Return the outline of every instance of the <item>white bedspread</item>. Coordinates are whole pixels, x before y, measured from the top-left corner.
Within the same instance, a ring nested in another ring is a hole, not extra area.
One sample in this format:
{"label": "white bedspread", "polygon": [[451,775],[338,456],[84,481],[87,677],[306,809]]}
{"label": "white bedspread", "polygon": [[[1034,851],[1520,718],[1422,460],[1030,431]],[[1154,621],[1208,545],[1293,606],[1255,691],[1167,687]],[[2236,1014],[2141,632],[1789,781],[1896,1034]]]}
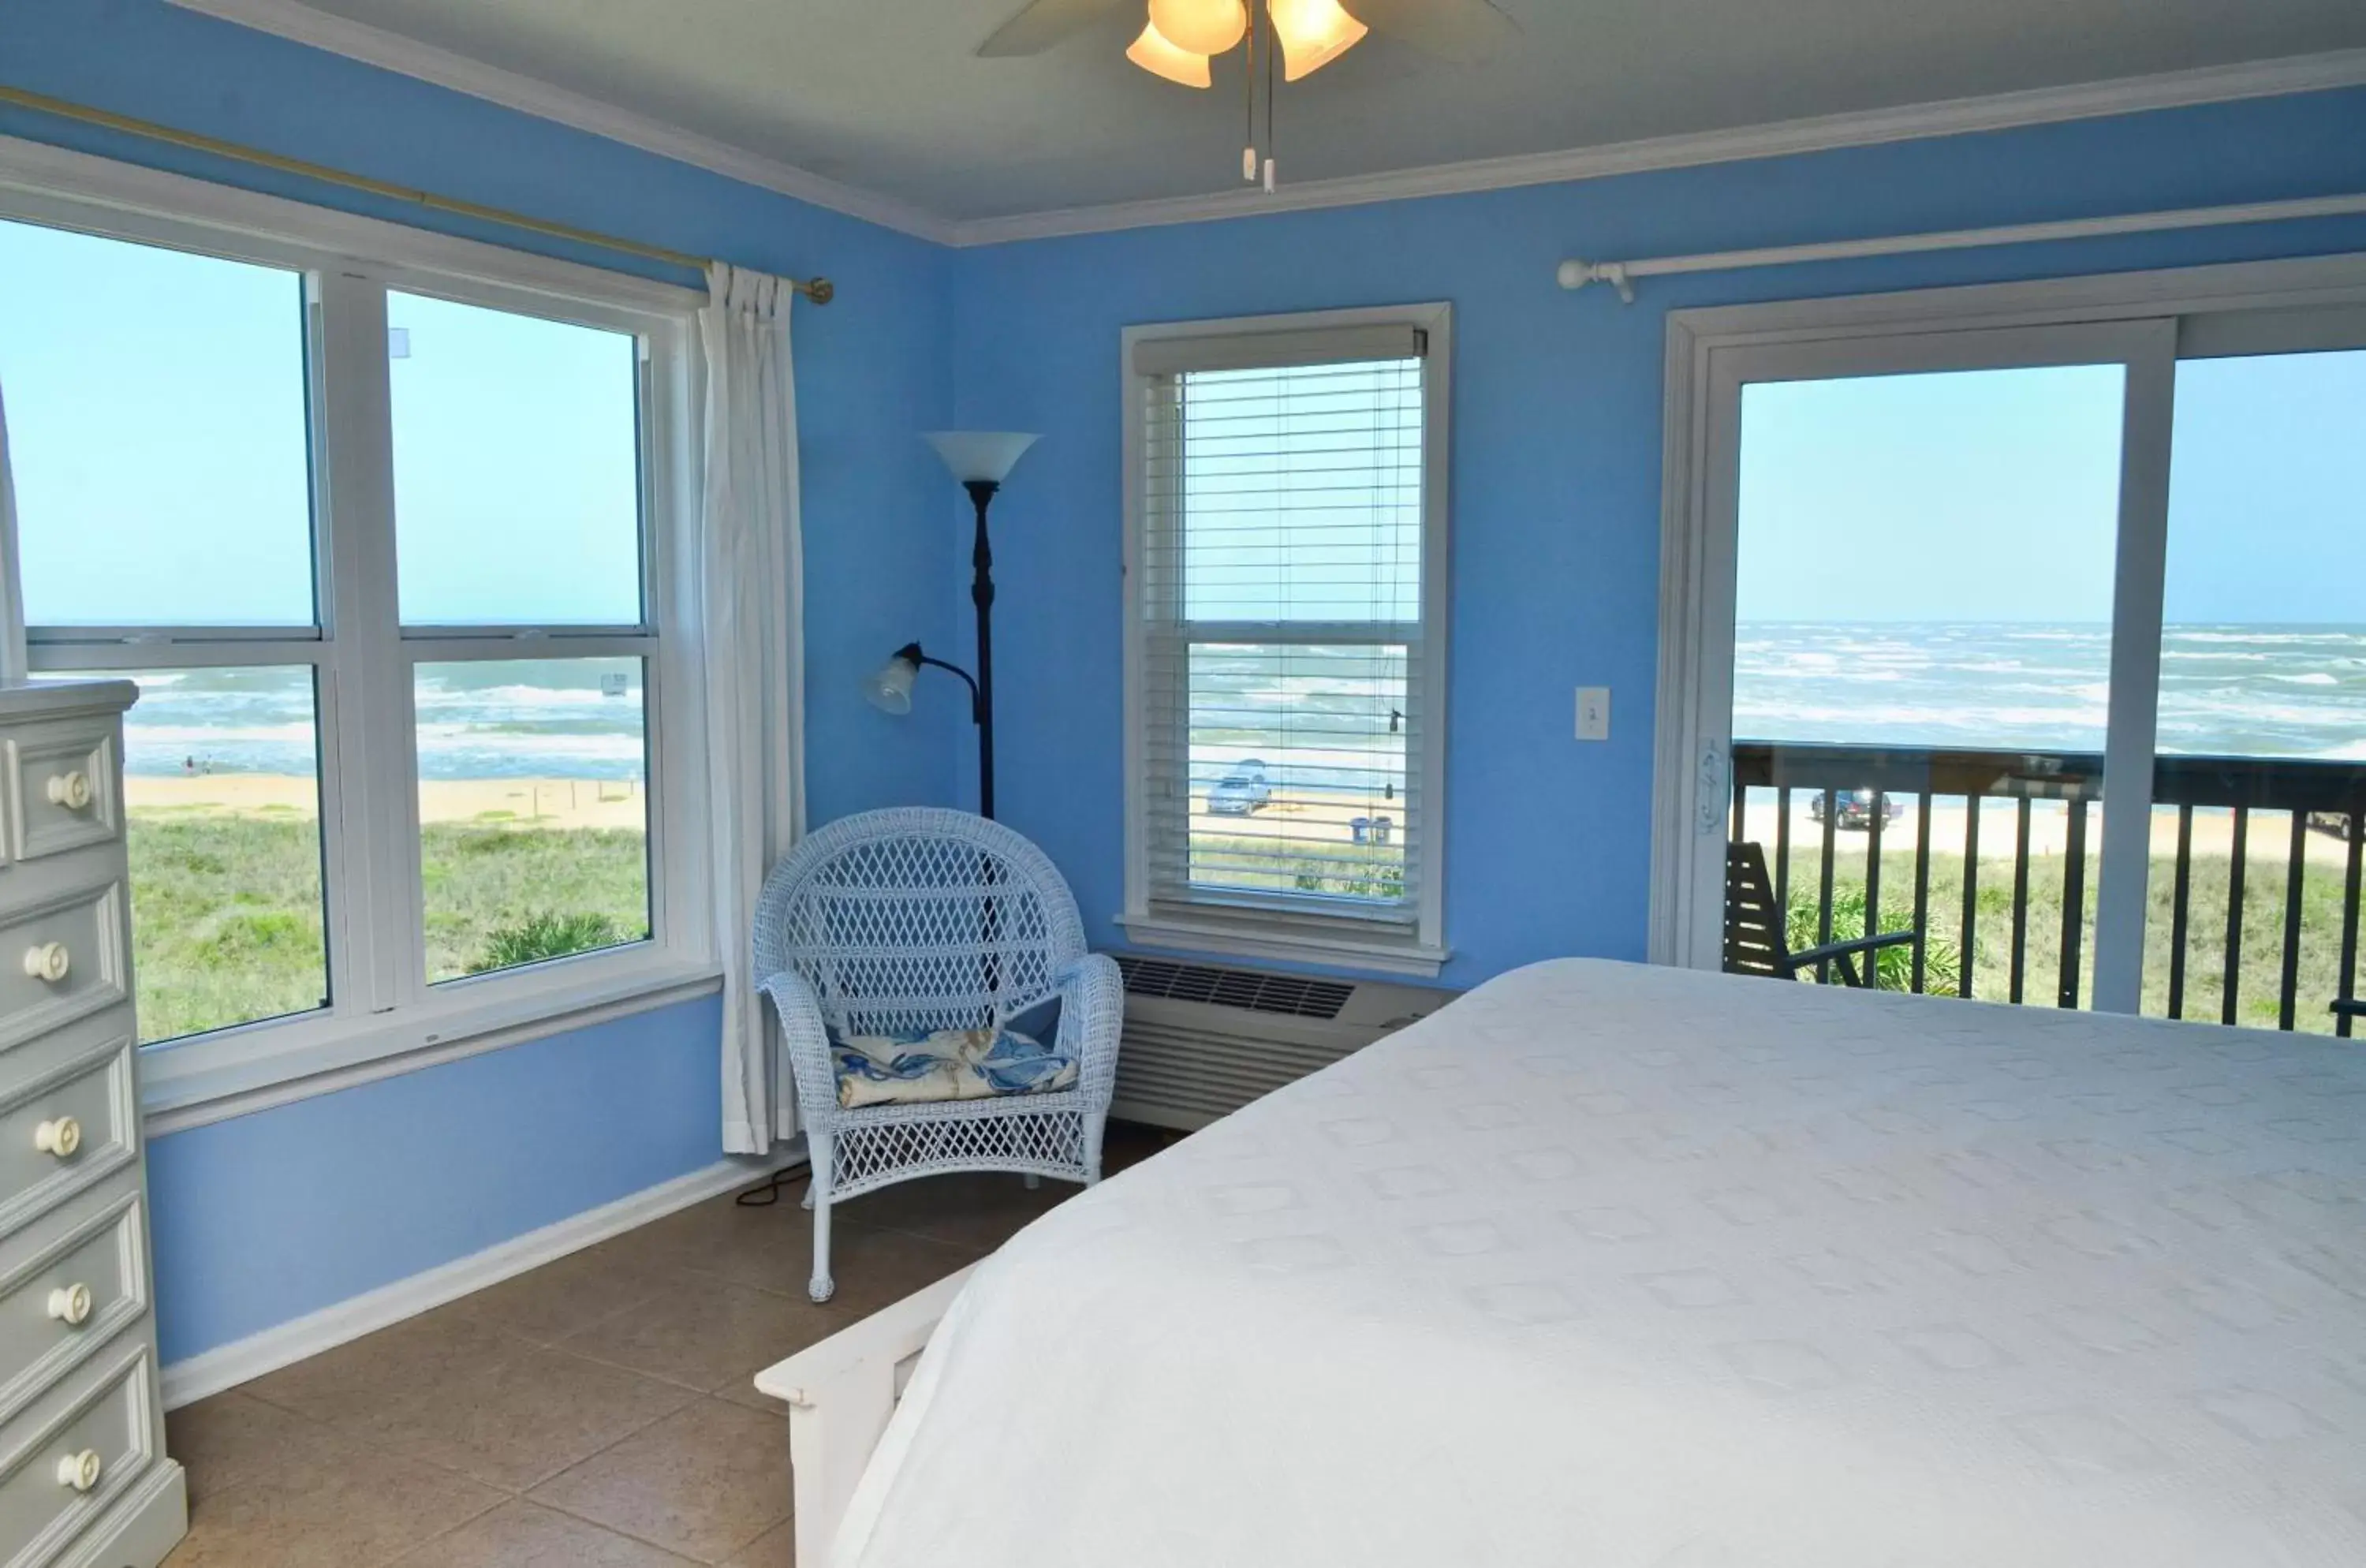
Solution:
{"label": "white bedspread", "polygon": [[984,1265],[931,1345],[853,1506],[839,1562],[868,1568],[1373,1568],[1481,1564],[1595,1568],[2263,1568],[2366,1562],[2366,1044],[1863,993],[1588,961],[1561,961],[1506,975],[1417,1026],[1257,1104],[1050,1213]]}

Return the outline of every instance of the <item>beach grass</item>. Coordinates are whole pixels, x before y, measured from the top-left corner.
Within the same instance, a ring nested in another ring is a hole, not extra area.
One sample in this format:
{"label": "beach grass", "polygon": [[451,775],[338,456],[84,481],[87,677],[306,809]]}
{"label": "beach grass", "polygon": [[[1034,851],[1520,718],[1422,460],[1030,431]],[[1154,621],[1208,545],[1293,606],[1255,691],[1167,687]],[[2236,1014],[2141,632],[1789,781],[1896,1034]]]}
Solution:
{"label": "beach grass", "polygon": [[[2247,857],[2235,1021],[2266,1029],[2279,1026],[2286,909],[2286,861],[2256,852]],[[2293,1022],[2300,1031],[2331,1032],[2330,1001],[2341,993],[2340,941],[2345,887],[2338,869],[2310,863],[2304,876]],[[2222,1018],[2232,859],[2195,854],[2191,863],[2181,1017],[2214,1021]],[[2061,856],[2032,857],[2022,938],[2022,1000],[2024,1005],[2059,1006],[2066,863]],[[2010,859],[1982,857],[1976,878],[1971,952],[1974,999],[2012,1000],[2014,867]],[[1933,856],[1926,904],[1926,989],[1954,992],[1964,953],[1962,857]],[[2143,1010],[2149,1016],[2169,1015],[2175,860],[2155,856],[2149,877]],[[1884,850],[1879,931],[1912,930],[1915,856]],[[1788,895],[1794,945],[1817,935],[1818,863],[1812,852],[1795,856]],[[1862,843],[1856,866],[1835,866],[1833,940],[1865,934]],[[2081,1007],[2091,1005],[2095,899],[2101,856],[2091,849],[2086,868],[2077,993]],[[1883,988],[1905,988],[1911,956],[1885,954]]]}
{"label": "beach grass", "polygon": [[[134,808],[128,814],[135,972],[141,1040],[161,1040],[321,1007],[327,990],[319,831],[310,816],[292,812],[235,814],[202,808]],[[623,829],[557,829],[495,823],[427,823],[422,843],[428,975],[438,980],[642,935],[648,930],[644,835]]]}

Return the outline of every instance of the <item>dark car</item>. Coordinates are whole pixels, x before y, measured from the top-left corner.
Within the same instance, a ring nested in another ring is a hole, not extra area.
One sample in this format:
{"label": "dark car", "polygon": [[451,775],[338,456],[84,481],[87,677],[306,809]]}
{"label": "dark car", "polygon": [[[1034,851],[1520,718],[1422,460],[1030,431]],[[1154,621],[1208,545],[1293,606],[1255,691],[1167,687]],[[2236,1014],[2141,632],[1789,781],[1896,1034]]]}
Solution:
{"label": "dark car", "polygon": [[1208,810],[1214,815],[1248,815],[1270,804],[1271,789],[1261,760],[1244,759],[1233,766],[1210,790]]}
{"label": "dark car", "polygon": [[[1832,796],[1834,819],[1838,828],[1863,830],[1871,829],[1876,793],[1870,789],[1835,791]],[[1809,812],[1812,819],[1820,823],[1824,820],[1826,796],[1820,791],[1809,796]],[[1902,813],[1902,802],[1894,796],[1883,798],[1884,820],[1896,820]]]}

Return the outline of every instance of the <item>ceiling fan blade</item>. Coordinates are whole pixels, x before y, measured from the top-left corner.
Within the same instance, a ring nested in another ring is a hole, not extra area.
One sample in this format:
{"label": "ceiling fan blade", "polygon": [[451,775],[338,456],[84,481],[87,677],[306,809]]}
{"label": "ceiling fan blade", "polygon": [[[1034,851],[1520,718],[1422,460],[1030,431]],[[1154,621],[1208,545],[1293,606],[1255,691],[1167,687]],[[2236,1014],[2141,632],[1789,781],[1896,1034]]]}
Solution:
{"label": "ceiling fan blade", "polygon": [[1124,6],[1128,0],[1033,0],[975,49],[976,56],[989,58],[1024,56],[1041,52]]}
{"label": "ceiling fan blade", "polygon": [[1378,32],[1431,54],[1457,62],[1482,60],[1516,39],[1521,29],[1512,18],[1487,0],[1344,0],[1350,13]]}

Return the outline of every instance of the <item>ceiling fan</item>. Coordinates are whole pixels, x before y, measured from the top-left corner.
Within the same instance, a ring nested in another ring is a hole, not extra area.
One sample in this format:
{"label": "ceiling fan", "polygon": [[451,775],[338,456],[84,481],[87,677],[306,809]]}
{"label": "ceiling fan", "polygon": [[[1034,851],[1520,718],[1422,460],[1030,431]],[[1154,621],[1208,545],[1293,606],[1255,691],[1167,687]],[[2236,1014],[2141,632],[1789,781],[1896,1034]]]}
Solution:
{"label": "ceiling fan", "polygon": [[[1284,81],[1295,82],[1337,59],[1376,29],[1425,52],[1453,61],[1483,59],[1518,30],[1509,17],[1488,0],[1149,0],[1144,30],[1124,52],[1135,65],[1166,80],[1202,90],[1212,86],[1211,60],[1245,45],[1249,142],[1244,152],[1243,177],[1274,189],[1273,76],[1278,62]],[[978,47],[975,54],[988,59],[1040,53],[1106,17],[1141,4],[1144,0],[1033,0]],[[1266,117],[1264,154],[1260,162],[1256,132],[1256,87],[1262,50]]]}

